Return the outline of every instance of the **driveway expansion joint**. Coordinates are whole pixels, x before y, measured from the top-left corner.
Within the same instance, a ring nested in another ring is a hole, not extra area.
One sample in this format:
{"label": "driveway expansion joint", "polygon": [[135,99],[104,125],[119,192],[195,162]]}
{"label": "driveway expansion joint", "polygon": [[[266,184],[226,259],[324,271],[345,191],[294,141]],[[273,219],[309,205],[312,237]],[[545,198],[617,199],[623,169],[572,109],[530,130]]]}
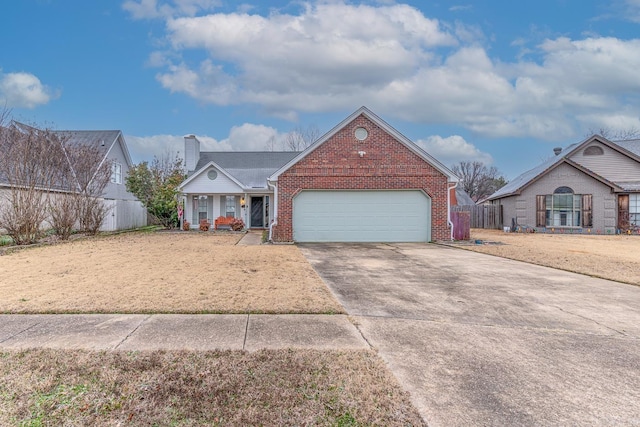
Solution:
{"label": "driveway expansion joint", "polygon": [[[452,325],[509,330],[537,331],[541,332],[566,334],[573,335],[583,335],[607,337],[619,339],[622,338],[636,340],[640,340],[640,337],[635,337],[616,330],[603,325],[602,326],[617,333],[619,336],[610,335],[587,331],[580,331],[569,329],[553,328],[537,327],[522,325],[504,325],[484,323],[462,322],[439,320],[410,317],[383,315],[350,314],[350,316],[363,318],[376,319],[381,319],[410,321],[448,325]],[[593,319],[584,318],[588,320]]]}
{"label": "driveway expansion joint", "polygon": [[113,347],[113,350],[116,350],[136,332],[146,321],[152,317],[152,315],[148,315],[143,319],[142,319],[140,323],[129,333],[128,333],[126,337],[121,340],[118,344]]}

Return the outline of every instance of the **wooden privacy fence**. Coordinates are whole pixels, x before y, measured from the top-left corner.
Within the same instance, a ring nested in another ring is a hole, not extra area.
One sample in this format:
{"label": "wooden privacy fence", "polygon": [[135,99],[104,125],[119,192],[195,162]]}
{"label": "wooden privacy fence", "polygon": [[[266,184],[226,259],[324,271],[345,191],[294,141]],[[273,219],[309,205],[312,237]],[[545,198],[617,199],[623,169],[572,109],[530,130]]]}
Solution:
{"label": "wooden privacy fence", "polygon": [[452,212],[469,212],[470,218],[470,227],[473,228],[496,229],[503,229],[503,213],[501,205],[463,205],[461,206],[452,206]]}
{"label": "wooden privacy fence", "polygon": [[470,240],[470,212],[466,211],[451,211],[451,220],[453,224],[453,240]]}

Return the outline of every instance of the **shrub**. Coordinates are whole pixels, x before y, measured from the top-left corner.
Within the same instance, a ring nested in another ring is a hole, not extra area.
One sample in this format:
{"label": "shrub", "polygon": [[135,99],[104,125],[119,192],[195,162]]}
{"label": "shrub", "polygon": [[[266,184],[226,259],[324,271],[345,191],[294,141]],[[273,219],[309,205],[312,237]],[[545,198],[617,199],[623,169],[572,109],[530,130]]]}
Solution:
{"label": "shrub", "polygon": [[184,221],[182,227],[184,231],[189,231],[190,229],[190,223],[188,221]]}

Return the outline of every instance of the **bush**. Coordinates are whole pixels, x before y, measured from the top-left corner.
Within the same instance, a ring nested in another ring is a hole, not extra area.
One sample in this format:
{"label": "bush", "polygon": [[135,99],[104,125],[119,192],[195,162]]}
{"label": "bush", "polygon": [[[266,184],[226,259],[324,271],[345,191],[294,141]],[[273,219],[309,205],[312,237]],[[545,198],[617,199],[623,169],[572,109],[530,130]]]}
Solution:
{"label": "bush", "polygon": [[189,231],[190,229],[190,223],[188,221],[184,221],[182,227],[184,231]]}

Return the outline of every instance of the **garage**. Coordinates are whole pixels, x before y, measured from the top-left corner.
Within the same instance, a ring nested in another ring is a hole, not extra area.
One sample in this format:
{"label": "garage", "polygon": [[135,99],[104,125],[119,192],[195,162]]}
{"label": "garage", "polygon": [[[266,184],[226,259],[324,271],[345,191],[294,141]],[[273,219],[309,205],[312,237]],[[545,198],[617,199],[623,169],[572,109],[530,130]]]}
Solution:
{"label": "garage", "polygon": [[293,198],[293,240],[299,242],[426,242],[431,240],[431,198],[421,190],[346,190],[342,191],[326,190],[303,190]]}

